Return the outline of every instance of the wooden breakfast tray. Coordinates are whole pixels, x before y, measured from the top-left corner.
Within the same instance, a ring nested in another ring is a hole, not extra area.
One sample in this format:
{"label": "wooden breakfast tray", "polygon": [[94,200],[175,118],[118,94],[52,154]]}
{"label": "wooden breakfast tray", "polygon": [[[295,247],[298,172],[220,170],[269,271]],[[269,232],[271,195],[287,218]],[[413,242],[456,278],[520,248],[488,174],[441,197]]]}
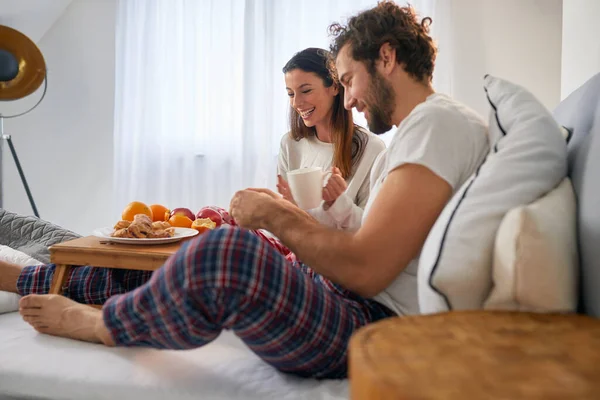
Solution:
{"label": "wooden breakfast tray", "polygon": [[136,245],[112,243],[106,242],[102,239],[94,236],[88,236],[57,244],[50,247],[50,254],[51,262],[57,265],[50,291],[51,294],[62,294],[62,290],[70,269],[74,266],[91,265],[97,267],[142,270],[153,271],[161,267],[170,256],[177,252],[184,240],[174,243],[151,245]]}

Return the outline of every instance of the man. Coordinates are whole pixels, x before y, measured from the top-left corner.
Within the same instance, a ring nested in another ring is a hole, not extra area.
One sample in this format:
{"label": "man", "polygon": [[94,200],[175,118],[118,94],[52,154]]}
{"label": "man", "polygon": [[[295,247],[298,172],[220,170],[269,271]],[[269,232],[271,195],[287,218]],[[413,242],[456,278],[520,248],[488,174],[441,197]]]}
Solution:
{"label": "man", "polygon": [[[222,228],[203,235],[188,243],[144,284],[127,294],[111,297],[100,311],[79,304],[65,297],[48,295],[28,295],[20,303],[22,317],[40,332],[111,345],[181,349],[201,346],[216,338],[222,329],[231,329],[261,358],[282,371],[319,378],[341,378],[347,375],[347,345],[351,335],[361,326],[394,315],[419,313],[416,278],[419,253],[432,226],[453,194],[479,166],[488,150],[485,124],[473,112],[445,96],[434,93],[431,85],[436,49],[428,33],[429,19],[418,22],[413,9],[386,1],[350,19],[347,26],[335,24],[330,28],[334,38],[332,47],[340,80],[345,89],[345,107],[363,112],[373,133],[383,133],[395,125],[398,129],[388,149],[376,162],[372,174],[371,196],[365,210],[361,228],[355,233],[331,230],[318,223],[303,211],[267,189],[248,189],[236,193],[231,202],[231,213],[242,228]],[[247,229],[267,229],[281,239],[304,262],[291,263]]]}

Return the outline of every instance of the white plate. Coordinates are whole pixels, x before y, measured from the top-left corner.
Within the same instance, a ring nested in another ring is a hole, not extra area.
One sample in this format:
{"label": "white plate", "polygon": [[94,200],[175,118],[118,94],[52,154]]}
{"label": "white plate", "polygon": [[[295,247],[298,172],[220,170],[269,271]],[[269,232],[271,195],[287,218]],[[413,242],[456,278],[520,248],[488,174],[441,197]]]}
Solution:
{"label": "white plate", "polygon": [[197,235],[199,233],[197,230],[189,228],[175,228],[174,236],[166,238],[125,238],[113,237],[110,235],[114,232],[114,228],[110,227],[105,227],[92,231],[93,235],[114,243],[135,244],[145,245],[170,243],[174,242]]}

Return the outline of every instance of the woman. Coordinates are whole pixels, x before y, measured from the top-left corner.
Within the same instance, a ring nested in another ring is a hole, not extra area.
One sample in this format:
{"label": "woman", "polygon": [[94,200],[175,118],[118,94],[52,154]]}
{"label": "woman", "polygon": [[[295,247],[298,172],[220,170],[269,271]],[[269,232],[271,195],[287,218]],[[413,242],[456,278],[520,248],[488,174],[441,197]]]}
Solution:
{"label": "woman", "polygon": [[344,204],[348,209],[365,207],[369,194],[370,170],[377,156],[385,149],[385,145],[381,139],[354,124],[351,111],[346,110],[343,103],[344,93],[329,52],[318,48],[308,48],[294,55],[283,68],[288,95],[290,99],[290,132],[282,137],[278,168],[278,190],[287,200],[294,201],[284,177],[289,171],[301,168],[318,166],[326,170],[332,169],[332,175],[323,191],[324,202],[322,206],[309,212],[319,221],[327,225],[341,229],[356,228],[344,225],[338,214],[329,209],[341,194],[345,195]]}
{"label": "woman", "polygon": [[[338,229],[356,231],[360,225],[363,210],[369,196],[370,172],[376,158],[385,148],[384,141],[353,123],[352,112],[343,108],[344,90],[339,81],[332,58],[328,51],[317,48],[308,48],[295,54],[283,68],[287,92],[290,99],[290,131],[282,137],[278,165],[278,191],[284,198],[295,203],[285,177],[288,171],[309,167],[320,167],[326,170],[331,170],[332,174],[323,190],[324,201],[320,207],[307,211],[322,224]],[[296,261],[295,255],[279,241],[266,232],[256,231],[259,236],[268,241],[289,260]],[[218,209],[225,221],[233,221],[225,210]]]}
{"label": "woman", "polygon": [[[290,131],[282,137],[278,163],[278,191],[288,200],[295,203],[289,187],[285,178],[288,172],[297,169],[311,167],[320,167],[324,170],[331,170],[332,174],[323,190],[323,206],[307,211],[320,222],[331,227],[355,231],[360,224],[360,218],[369,196],[370,172],[375,159],[385,148],[384,142],[376,136],[353,123],[352,113],[343,107],[344,90],[339,81],[332,58],[328,51],[317,48],[308,48],[295,54],[283,68],[287,92],[290,99]],[[286,255],[289,251],[275,241],[271,241],[266,234],[267,239]],[[226,221],[231,219],[225,210],[218,209]]]}
{"label": "woman", "polygon": [[[333,167],[332,175],[323,191],[324,203],[322,207],[310,211],[315,218],[331,227],[348,228],[337,216],[333,211],[338,208],[361,214],[368,196],[369,173],[376,156],[386,148],[381,140],[353,124],[351,112],[343,108],[343,89],[339,82],[329,52],[319,49],[306,49],[296,54],[283,68],[291,107],[291,131],[282,138],[282,149],[279,159],[279,174],[301,167],[316,166],[327,168]],[[79,302],[89,304],[103,304],[110,296],[128,292],[143,284],[150,278],[152,273],[147,271],[98,269],[88,265],[71,269],[65,295]],[[9,282],[0,289],[17,292],[22,295],[48,293],[54,270],[54,265],[44,265],[21,268],[0,263],[0,270],[4,269]],[[254,232],[268,242],[289,260],[296,261],[295,255],[278,240],[260,231]],[[278,186],[282,195],[292,201],[287,184],[281,177]],[[223,220],[232,225],[237,225],[225,210],[211,207],[222,214]]]}

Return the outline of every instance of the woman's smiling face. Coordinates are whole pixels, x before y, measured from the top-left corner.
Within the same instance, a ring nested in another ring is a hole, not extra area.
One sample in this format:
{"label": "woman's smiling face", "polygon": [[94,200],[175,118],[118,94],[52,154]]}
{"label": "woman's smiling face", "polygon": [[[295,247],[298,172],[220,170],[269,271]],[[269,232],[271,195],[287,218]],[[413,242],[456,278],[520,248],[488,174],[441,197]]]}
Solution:
{"label": "woman's smiling face", "polygon": [[334,100],[339,91],[336,86],[325,87],[323,81],[317,74],[310,72],[306,72],[300,69],[294,69],[285,73],[285,80],[287,93],[290,98],[290,104],[293,109],[297,111],[306,126],[311,127],[322,124],[328,124],[331,117]]}

